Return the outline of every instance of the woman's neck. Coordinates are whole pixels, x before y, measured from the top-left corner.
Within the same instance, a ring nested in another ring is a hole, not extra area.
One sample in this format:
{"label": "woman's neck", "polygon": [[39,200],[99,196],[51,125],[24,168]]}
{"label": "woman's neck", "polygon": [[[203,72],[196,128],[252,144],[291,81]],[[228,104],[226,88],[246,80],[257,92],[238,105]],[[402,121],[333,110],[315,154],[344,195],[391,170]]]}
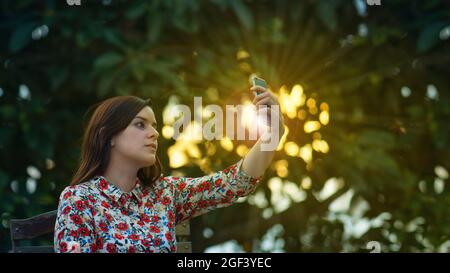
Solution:
{"label": "woman's neck", "polygon": [[113,156],[111,156],[110,161],[103,175],[109,182],[113,184],[119,188],[124,192],[129,192],[133,190],[136,184],[136,181],[138,169],[135,165],[131,164],[127,164],[126,160],[119,160]]}

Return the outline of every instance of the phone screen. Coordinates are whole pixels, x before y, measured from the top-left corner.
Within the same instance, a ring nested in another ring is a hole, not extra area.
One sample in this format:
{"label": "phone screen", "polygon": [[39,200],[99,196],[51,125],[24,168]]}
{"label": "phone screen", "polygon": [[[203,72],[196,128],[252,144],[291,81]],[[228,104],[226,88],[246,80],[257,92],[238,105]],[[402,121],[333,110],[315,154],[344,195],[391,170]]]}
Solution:
{"label": "phone screen", "polygon": [[256,77],[254,77],[253,80],[253,85],[255,86],[259,86],[264,88],[268,88],[267,87],[266,81],[260,78]]}

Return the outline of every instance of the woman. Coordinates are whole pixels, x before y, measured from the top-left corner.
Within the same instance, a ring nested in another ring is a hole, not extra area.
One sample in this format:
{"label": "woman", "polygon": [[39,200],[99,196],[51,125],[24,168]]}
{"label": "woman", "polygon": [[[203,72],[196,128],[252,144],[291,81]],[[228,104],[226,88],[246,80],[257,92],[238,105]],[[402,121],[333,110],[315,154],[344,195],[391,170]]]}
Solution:
{"label": "woman", "polygon": [[[161,164],[156,154],[159,134],[157,130],[155,115],[149,102],[133,96],[120,96],[105,100],[95,110],[86,129],[83,140],[80,165],[70,185],[63,190],[60,197],[55,227],[54,252],[176,252],[175,227],[178,223],[203,214],[214,209],[229,206],[239,198],[253,192],[273,158],[275,151],[260,151],[261,137],[243,159],[222,171],[217,172],[211,175],[197,178],[166,176],[161,175]],[[263,92],[252,101],[256,105],[279,105],[276,97],[269,91],[260,87],[252,87],[251,91]],[[280,122],[281,135],[285,132],[282,116],[278,110],[277,114]]]}

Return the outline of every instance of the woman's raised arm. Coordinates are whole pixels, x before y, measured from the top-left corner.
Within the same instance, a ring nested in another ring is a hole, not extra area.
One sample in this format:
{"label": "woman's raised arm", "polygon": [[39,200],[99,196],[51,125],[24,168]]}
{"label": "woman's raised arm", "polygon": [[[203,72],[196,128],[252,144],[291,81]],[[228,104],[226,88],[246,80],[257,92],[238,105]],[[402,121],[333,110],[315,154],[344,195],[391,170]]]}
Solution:
{"label": "woman's raised arm", "polygon": [[270,90],[257,86],[252,88],[249,90],[261,92],[254,98],[253,102],[257,108],[261,105],[269,105],[271,115],[270,130],[265,132],[257,141],[247,154],[242,165],[242,170],[249,175],[255,177],[263,176],[265,171],[268,167],[273,159],[278,144],[285,131],[284,121],[278,101],[278,99]]}

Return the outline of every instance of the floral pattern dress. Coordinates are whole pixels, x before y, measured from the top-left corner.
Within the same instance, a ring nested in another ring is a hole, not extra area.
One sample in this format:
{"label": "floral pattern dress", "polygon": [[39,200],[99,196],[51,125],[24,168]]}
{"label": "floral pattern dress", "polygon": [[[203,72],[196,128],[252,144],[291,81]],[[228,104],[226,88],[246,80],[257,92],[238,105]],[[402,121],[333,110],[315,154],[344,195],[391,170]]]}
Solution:
{"label": "floral pattern dress", "polygon": [[254,191],[262,177],[251,177],[241,170],[242,160],[223,170],[210,175],[196,178],[168,176],[162,176],[151,187],[144,187],[136,179],[136,185],[131,192],[124,192],[101,176],[97,176],[86,182],[73,186],[66,187],[61,194],[59,201],[54,237],[54,252],[79,252],[88,253],[92,252],[117,253],[143,252],[147,253],[176,252],[177,248],[175,233],[175,226],[179,223],[201,215],[215,209],[229,206],[239,198],[250,194]]}

